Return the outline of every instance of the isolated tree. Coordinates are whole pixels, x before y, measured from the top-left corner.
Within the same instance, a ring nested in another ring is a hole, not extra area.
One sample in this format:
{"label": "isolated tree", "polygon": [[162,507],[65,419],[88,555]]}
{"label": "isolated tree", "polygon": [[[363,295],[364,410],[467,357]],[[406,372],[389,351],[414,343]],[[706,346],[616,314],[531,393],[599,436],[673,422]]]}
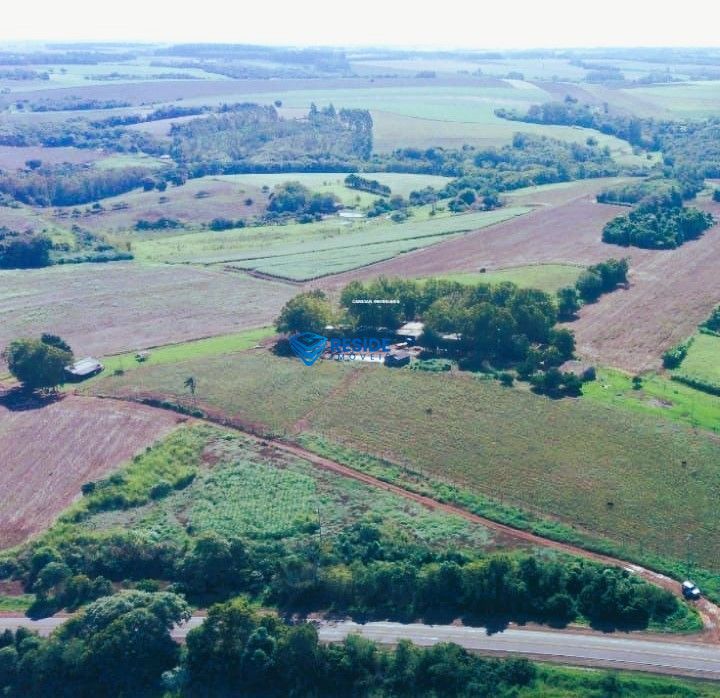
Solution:
{"label": "isolated tree", "polygon": [[330,302],[322,291],[314,290],[299,294],[287,302],[283,308],[276,322],[277,330],[282,333],[311,332],[321,333],[332,320],[333,314]]}
{"label": "isolated tree", "polygon": [[52,335],[48,335],[51,341],[47,343],[41,339],[19,339],[12,342],[2,354],[12,375],[23,384],[24,388],[29,391],[53,389],[64,382],[65,376],[64,367],[73,362],[74,357],[68,345],[60,338]]}

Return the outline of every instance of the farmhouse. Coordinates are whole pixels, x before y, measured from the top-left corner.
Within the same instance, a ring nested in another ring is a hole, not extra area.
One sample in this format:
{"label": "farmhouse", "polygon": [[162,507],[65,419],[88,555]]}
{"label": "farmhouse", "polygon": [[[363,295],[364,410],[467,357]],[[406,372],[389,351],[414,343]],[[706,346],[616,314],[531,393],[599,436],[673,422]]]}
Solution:
{"label": "farmhouse", "polygon": [[92,357],[87,357],[77,361],[71,365],[65,367],[65,371],[71,380],[82,380],[97,374],[101,372],[105,367],[96,359]]}
{"label": "farmhouse", "polygon": [[424,329],[424,323],[419,321],[410,321],[401,326],[396,332],[397,335],[404,338],[411,343],[415,343],[423,333]]}

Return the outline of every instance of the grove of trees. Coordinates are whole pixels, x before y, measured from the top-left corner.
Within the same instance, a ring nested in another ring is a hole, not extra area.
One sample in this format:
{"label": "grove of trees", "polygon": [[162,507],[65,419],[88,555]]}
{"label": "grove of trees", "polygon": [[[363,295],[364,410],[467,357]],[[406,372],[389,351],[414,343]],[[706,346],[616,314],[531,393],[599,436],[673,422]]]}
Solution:
{"label": "grove of trees", "polygon": [[64,368],[73,362],[73,353],[69,346],[60,338],[54,335],[45,334],[39,339],[18,339],[11,342],[3,352],[3,358],[7,362],[9,371],[22,385],[24,389],[31,392],[35,390],[52,390],[64,382],[66,378]]}
{"label": "grove of trees", "polygon": [[712,214],[690,207],[685,207],[668,197],[653,197],[647,199],[627,215],[614,218],[605,225],[602,236],[604,242],[626,247],[631,246],[653,249],[672,249],[699,237],[715,223]]}

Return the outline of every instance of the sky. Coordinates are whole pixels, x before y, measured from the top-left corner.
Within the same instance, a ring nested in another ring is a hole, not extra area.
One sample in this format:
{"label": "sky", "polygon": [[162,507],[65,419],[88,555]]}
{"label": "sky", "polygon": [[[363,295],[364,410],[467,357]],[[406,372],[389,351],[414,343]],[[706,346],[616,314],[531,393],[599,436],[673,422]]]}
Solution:
{"label": "sky", "polygon": [[687,0],[664,7],[661,0],[604,0],[592,4],[578,0],[494,0],[443,0],[439,2],[399,0],[274,0],[252,3],[241,0],[119,0],[11,0],[4,4],[0,26],[0,41],[46,40],[69,41],[221,42],[281,45],[390,46],[485,49],[632,46],[720,46],[720,4],[715,0]]}

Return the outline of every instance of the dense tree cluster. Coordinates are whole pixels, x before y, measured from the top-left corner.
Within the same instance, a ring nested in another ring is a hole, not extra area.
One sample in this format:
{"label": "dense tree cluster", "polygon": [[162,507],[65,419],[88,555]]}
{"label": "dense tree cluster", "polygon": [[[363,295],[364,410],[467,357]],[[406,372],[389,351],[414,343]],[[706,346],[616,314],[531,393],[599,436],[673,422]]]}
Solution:
{"label": "dense tree cluster", "polygon": [[11,173],[0,173],[0,192],[5,193],[26,204],[40,206],[67,206],[91,202],[104,198],[125,193],[133,189],[143,186],[143,182],[153,171],[142,167],[131,167],[100,169],[87,165],[44,165],[36,169],[24,170]]}
{"label": "dense tree cluster", "polygon": [[513,109],[500,108],[495,110],[496,115],[505,119],[529,123],[576,126],[594,129],[609,135],[613,135],[626,140],[633,145],[644,147],[652,147],[653,142],[643,130],[644,122],[640,119],[633,116],[610,114],[606,108],[587,104],[580,104],[575,98],[568,97],[563,101],[548,102],[538,105],[531,105],[525,114]]}
{"label": "dense tree cluster", "polygon": [[277,331],[284,333],[316,332],[320,334],[324,333],[326,327],[333,321],[334,313],[330,302],[326,295],[318,288],[312,291],[300,293],[286,303],[276,321]]}
{"label": "dense tree cluster", "polygon": [[383,156],[375,155],[368,167],[378,171],[406,172],[443,175],[455,178],[441,193],[441,197],[452,197],[469,188],[482,195],[500,191],[507,191],[527,186],[595,177],[615,175],[619,170],[607,149],[592,145],[569,143],[545,136],[523,133],[516,133],[511,144],[499,148],[493,147],[477,149],[468,145],[458,150],[438,148],[421,149],[415,148],[403,148]]}
{"label": "dense tree cluster", "polygon": [[30,232],[17,232],[4,227],[0,227],[0,269],[25,268],[38,268],[50,265],[50,252],[52,244],[49,238]]}
{"label": "dense tree cluster", "polygon": [[708,319],[703,323],[702,327],[713,332],[720,333],[720,305],[713,310],[713,311]]}
{"label": "dense tree cluster", "polygon": [[53,548],[39,541],[21,554],[1,576],[11,571],[31,590],[45,594],[36,607],[37,614],[54,612],[65,603],[70,605],[107,591],[109,579],[148,588],[161,580],[174,582],[173,588],[202,604],[244,593],[288,611],[333,609],[338,612],[367,618],[404,620],[469,618],[478,624],[528,620],[563,625],[583,617],[602,627],[646,627],[651,620],[661,622],[678,611],[680,605],[671,593],[652,586],[618,568],[605,568],[586,561],[550,561],[524,554],[492,554],[485,557],[458,551],[432,549],[402,532],[361,519],[331,540],[311,540],[291,547],[280,541],[266,542],[224,537],[209,531],[184,542],[172,540],[152,541],[130,531],[97,532],[85,531],[54,541]]}
{"label": "dense tree cluster", "polygon": [[[341,315],[336,314],[329,299],[319,290],[299,294],[285,305],[276,323],[278,331],[287,333],[309,331],[324,333],[329,325],[336,323],[345,328],[351,325],[354,331],[392,332],[406,321],[423,319],[425,328],[421,343],[428,351],[457,356],[462,368],[479,368],[486,364],[498,367],[514,367],[522,378],[526,378],[560,365],[572,356],[575,348],[573,335],[568,329],[557,329],[558,305],[548,293],[532,289],[522,289],[510,283],[495,285],[480,284],[473,286],[444,280],[430,279],[421,282],[405,279],[381,277],[366,283],[355,281],[345,286],[340,295]],[[624,262],[609,261],[595,270],[602,283],[610,284],[617,266],[626,271]],[[578,394],[581,386],[572,374],[562,374],[561,386],[567,394]],[[543,390],[544,383],[538,379],[536,389],[557,396],[557,390]],[[355,302],[367,299],[393,301],[388,303]]]}
{"label": "dense tree cluster", "polygon": [[36,112],[70,111],[112,109],[127,107],[131,106],[130,102],[114,99],[100,99],[89,97],[82,97],[75,95],[70,95],[58,98],[26,99],[16,103],[16,108],[21,109],[27,108],[29,111]]}
{"label": "dense tree cluster", "polygon": [[372,149],[372,119],[368,111],[352,109],[335,110],[332,105],[319,110],[313,104],[306,120],[280,118],[274,106],[236,105],[232,112],[212,115],[172,126],[173,143],[171,153],[178,163],[194,164],[225,171],[238,171],[268,168],[278,171],[287,171],[315,163],[315,169],[325,165],[336,166],[342,161],[351,170],[355,160],[368,158]]}
{"label": "dense tree cluster", "polygon": [[53,696],[71,696],[79,698],[161,695],[161,674],[176,667],[180,659],[180,647],[170,636],[171,627],[191,616],[187,604],[175,594],[132,591],[99,599],[79,614],[66,622],[47,640],[24,629],[0,635],[0,692],[11,698]]}
{"label": "dense tree cluster", "polygon": [[627,283],[627,276],[629,269],[629,262],[625,258],[620,260],[612,259],[590,266],[580,274],[574,286],[559,289],[556,294],[556,299],[558,310],[558,318],[563,321],[569,321],[573,319],[583,303],[593,303],[603,294],[615,290],[619,285]]}
{"label": "dense tree cluster", "polygon": [[616,217],[605,225],[602,236],[604,242],[625,246],[633,246],[652,249],[670,249],[675,248],[690,240],[696,239],[715,223],[712,215],[694,208],[680,206],[675,199],[664,197],[653,197],[647,199],[626,216]]}
{"label": "dense tree cluster", "polygon": [[618,184],[604,189],[595,197],[599,203],[618,204],[637,204],[649,198],[656,197],[662,197],[681,205],[683,199],[693,198],[696,193],[695,188],[685,185],[677,180],[657,176],[653,176],[628,183]]}
{"label": "dense tree cluster", "polygon": [[78,119],[24,122],[19,121],[0,123],[0,145],[15,146],[71,147],[99,149],[115,152],[143,152],[154,155],[162,155],[167,153],[169,149],[167,142],[142,131],[123,128],[115,123],[119,119],[124,123],[138,123],[133,117],[112,117],[105,121],[92,122],[82,119]]}
{"label": "dense tree cluster", "polygon": [[73,353],[69,346],[60,338],[54,335],[45,334],[39,339],[18,339],[13,341],[7,346],[2,355],[8,365],[8,369],[15,378],[22,383],[24,389],[29,391],[54,389],[65,381],[65,367],[73,362]]}
{"label": "dense tree cluster", "polygon": [[270,214],[287,214],[299,218],[303,223],[305,215],[313,220],[318,215],[334,213],[340,206],[338,197],[331,193],[313,193],[305,186],[297,181],[288,181],[276,186],[269,198],[267,210]]}
{"label": "dense tree cluster", "polygon": [[670,369],[674,369],[679,367],[687,355],[687,354],[693,341],[691,338],[672,347],[664,352],[662,358],[664,367]]}
{"label": "dense tree cluster", "polygon": [[47,81],[50,77],[48,71],[41,71],[43,72],[25,68],[16,68],[12,69],[0,69],[0,80],[22,81],[37,80],[42,80]]}

